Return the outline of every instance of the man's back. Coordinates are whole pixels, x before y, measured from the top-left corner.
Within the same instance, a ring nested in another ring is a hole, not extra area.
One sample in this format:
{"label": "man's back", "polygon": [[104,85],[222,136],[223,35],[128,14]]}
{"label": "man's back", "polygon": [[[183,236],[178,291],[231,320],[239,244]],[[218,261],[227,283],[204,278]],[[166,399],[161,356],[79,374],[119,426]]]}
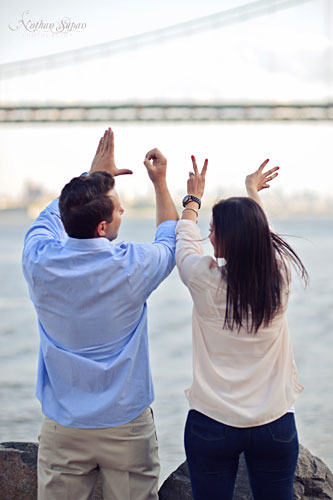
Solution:
{"label": "man's back", "polygon": [[146,300],[150,294],[169,273],[174,265],[175,221],[165,221],[157,227],[155,243],[149,244],[127,243],[114,244],[105,238],[78,239],[66,237],[61,227],[57,199],[42,212],[26,236],[23,258],[23,268],[37,313],[41,340],[37,393],[43,407],[43,413],[63,425],[73,427],[94,428],[115,426],[128,422],[140,414],[153,401],[154,395],[149,364]]}
{"label": "man's back", "polygon": [[132,173],[129,169],[117,169],[114,159],[114,135],[109,127],[100,140],[90,171],[72,179],[62,190],[59,201],[55,200],[41,213],[26,235],[23,256],[23,270],[38,317],[40,344],[37,383],[37,397],[41,400],[44,416],[39,439],[38,470],[38,500],[80,499],[90,498],[99,473],[103,476],[104,499],[131,500],[157,500],[159,467],[158,450],[155,426],[150,404],[153,400],[154,394],[149,361],[146,300],[150,294],[169,273],[175,264],[175,228],[178,215],[166,183],[166,158],[156,149],[147,152],[144,163],[155,190],[157,228],[154,244],[114,244],[110,242],[117,238],[124,210],[114,186],[114,176]]}

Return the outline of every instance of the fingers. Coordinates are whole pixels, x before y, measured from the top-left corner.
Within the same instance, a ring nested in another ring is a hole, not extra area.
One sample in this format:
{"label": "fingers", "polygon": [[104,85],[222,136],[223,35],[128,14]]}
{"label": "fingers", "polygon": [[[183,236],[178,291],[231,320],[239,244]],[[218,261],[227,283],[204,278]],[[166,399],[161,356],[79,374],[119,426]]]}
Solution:
{"label": "fingers", "polygon": [[97,155],[100,151],[102,147],[103,141],[103,137],[102,137],[99,142],[96,152]]}
{"label": "fingers", "polygon": [[279,166],[277,166],[271,169],[266,172],[265,173],[266,176],[268,176],[272,174],[278,170],[279,170]]}
{"label": "fingers", "polygon": [[145,159],[144,157],[144,162],[143,162],[147,169],[151,169],[153,165],[152,161],[150,160],[156,160],[156,157],[155,150],[156,149],[152,150],[147,153]]}
{"label": "fingers", "polygon": [[265,178],[265,183],[272,181],[276,176],[277,178],[278,173],[276,173],[274,174],[269,176]]}
{"label": "fingers", "polygon": [[112,155],[114,152],[114,133],[110,127],[109,130],[109,142],[110,140],[109,144],[110,152]]}
{"label": "fingers", "polygon": [[205,159],[203,167],[201,173],[202,176],[205,177],[207,171],[208,163],[208,159]]}
{"label": "fingers", "polygon": [[160,151],[156,148],[154,148],[147,153],[145,159],[144,158],[144,163],[148,171],[150,177],[152,179],[151,174],[155,175],[159,171],[158,175],[165,175],[166,168],[167,164],[167,160]]}
{"label": "fingers", "polygon": [[145,160],[146,159],[150,160],[160,158],[164,158],[161,152],[156,148],[155,148],[151,150],[146,154]]}
{"label": "fingers", "polygon": [[262,174],[262,181],[263,183],[267,183],[271,181],[275,178],[276,178],[278,174],[277,170],[279,170],[279,166],[277,166],[273,168]]}
{"label": "fingers", "polygon": [[114,152],[114,134],[110,126],[105,132],[106,138],[105,150],[107,153],[108,154],[113,154]]}
{"label": "fingers", "polygon": [[96,153],[96,154],[98,153],[102,153],[100,152],[104,151],[105,146],[106,134],[107,131],[106,130],[104,134],[100,139]]}
{"label": "fingers", "polygon": [[192,155],[191,157],[194,173],[196,176],[199,172],[198,171],[196,160],[194,156]]}
{"label": "fingers", "polygon": [[106,132],[106,139],[105,143],[106,142],[105,150],[108,154],[109,153],[110,147],[110,129],[107,129]]}
{"label": "fingers", "polygon": [[145,160],[147,159],[148,160],[152,159],[152,155],[153,155],[155,150],[157,149],[155,148],[151,150],[146,153]]}
{"label": "fingers", "polygon": [[265,187],[269,187],[270,186],[266,184],[276,178],[278,174],[277,170],[281,167],[277,166],[272,168],[266,172],[262,172],[263,169],[267,164],[269,160],[267,158],[260,166],[257,172],[257,174],[261,174],[259,178],[261,182],[265,184],[262,184],[261,189]]}
{"label": "fingers", "polygon": [[[191,158],[193,166],[194,174],[193,172],[189,172],[189,175],[199,175],[199,172],[197,166],[196,160],[194,156],[192,154]],[[204,177],[205,177],[207,169],[208,163],[208,159],[205,159],[205,161],[202,169],[200,175]]]}
{"label": "fingers", "polygon": [[100,141],[97,152],[112,154],[114,153],[114,134],[110,126],[105,132],[103,136],[100,140]]}
{"label": "fingers", "polygon": [[108,131],[106,130],[103,136],[102,141],[101,153],[104,154],[107,149],[107,135]]}
{"label": "fingers", "polygon": [[151,163],[149,159],[148,160],[147,155],[144,160],[144,162],[143,162],[146,167],[146,168],[150,168],[151,167]]}
{"label": "fingers", "polygon": [[270,159],[266,159],[260,166],[258,169],[258,172],[262,172],[262,171],[267,164],[269,160]]}

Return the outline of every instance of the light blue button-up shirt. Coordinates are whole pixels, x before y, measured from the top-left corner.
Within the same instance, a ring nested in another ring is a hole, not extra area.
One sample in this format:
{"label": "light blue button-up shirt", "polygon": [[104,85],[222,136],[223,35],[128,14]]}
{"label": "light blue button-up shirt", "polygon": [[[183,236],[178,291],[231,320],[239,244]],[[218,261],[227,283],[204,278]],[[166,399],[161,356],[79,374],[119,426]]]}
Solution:
{"label": "light blue button-up shirt", "polygon": [[147,330],[147,298],[174,267],[175,235],[176,221],[165,221],[157,227],[154,243],[149,244],[131,243],[112,244],[107,238],[75,239],[67,236],[60,218],[58,200],[54,200],[38,217],[27,233],[23,252],[23,271],[28,285],[31,298],[37,312],[40,337],[40,347],[36,394],[42,405],[42,410],[45,415],[65,426],[83,428],[100,428],[120,425],[132,420],[151,404],[154,398],[154,392],[150,369]]}

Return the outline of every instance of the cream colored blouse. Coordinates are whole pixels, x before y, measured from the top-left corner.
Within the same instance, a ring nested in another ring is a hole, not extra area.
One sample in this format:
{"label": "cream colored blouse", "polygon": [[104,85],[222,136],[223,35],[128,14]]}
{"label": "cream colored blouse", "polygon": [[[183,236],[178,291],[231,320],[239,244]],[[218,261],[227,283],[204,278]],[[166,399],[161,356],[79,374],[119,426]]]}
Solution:
{"label": "cream colored blouse", "polygon": [[304,389],[299,383],[285,314],[289,290],[285,291],[283,308],[273,319],[269,326],[261,328],[254,334],[250,334],[244,329],[232,331],[223,327],[226,303],[226,283],[221,282],[221,272],[212,257],[204,256],[200,231],[197,225],[189,220],[179,220],[176,229],[176,261],[181,279],[190,291],[194,303],[192,324],[193,346],[193,381],[191,387],[185,391],[190,407],[220,422],[237,427],[249,427],[261,425],[275,420],[288,412],[294,401]]}

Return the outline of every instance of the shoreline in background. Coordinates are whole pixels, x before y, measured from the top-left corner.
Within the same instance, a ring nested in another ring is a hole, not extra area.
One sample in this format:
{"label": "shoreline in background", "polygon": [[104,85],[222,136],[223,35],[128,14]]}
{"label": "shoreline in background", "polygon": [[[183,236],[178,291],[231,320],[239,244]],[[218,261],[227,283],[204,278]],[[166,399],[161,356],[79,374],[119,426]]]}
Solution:
{"label": "shoreline in background", "polygon": [[[300,220],[333,220],[333,197],[329,198],[322,198],[313,193],[298,193],[293,196],[280,193],[275,194],[264,199],[265,207],[269,217],[279,220],[285,220],[289,219]],[[22,203],[21,204],[13,203],[0,203],[0,214],[11,213],[26,213],[30,219],[34,220],[39,214],[56,196],[48,196],[40,200]],[[152,203],[151,198],[141,198],[134,202],[123,197],[123,205],[126,211],[126,216],[137,219],[154,219],[155,215],[155,203]],[[211,208],[220,198],[227,198],[231,196],[243,196],[244,194],[232,194],[228,192],[218,196],[205,196],[204,203],[200,211],[201,216],[209,217],[211,213]],[[183,193],[174,196],[175,201],[182,198]],[[180,212],[182,207],[178,207]]]}

